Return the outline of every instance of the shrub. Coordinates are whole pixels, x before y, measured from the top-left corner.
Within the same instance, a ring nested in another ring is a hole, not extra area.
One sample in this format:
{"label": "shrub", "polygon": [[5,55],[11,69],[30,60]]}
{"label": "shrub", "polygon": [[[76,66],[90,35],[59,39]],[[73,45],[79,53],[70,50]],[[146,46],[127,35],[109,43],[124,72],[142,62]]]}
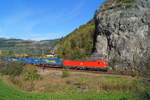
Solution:
{"label": "shrub", "polygon": [[40,75],[38,73],[37,67],[32,65],[26,65],[23,70],[22,75],[24,80],[26,81],[30,81],[30,85],[29,86],[28,91],[33,91],[34,90],[35,82],[33,81],[38,80],[40,79]]}
{"label": "shrub", "polygon": [[0,73],[2,73],[4,75],[17,76],[18,76],[22,73],[24,65],[26,65],[24,63],[14,62],[1,62],[0,67]]}
{"label": "shrub", "polygon": [[133,2],[136,0],[117,0],[117,4],[119,5],[120,4],[122,6],[126,5],[130,5],[134,3]]}
{"label": "shrub", "polygon": [[23,71],[22,75],[25,80],[32,81],[40,79],[40,74],[39,76],[38,71],[36,67],[37,66],[30,65],[26,65],[23,70]]}
{"label": "shrub", "polygon": [[124,97],[123,97],[118,100],[128,100],[128,98]]}

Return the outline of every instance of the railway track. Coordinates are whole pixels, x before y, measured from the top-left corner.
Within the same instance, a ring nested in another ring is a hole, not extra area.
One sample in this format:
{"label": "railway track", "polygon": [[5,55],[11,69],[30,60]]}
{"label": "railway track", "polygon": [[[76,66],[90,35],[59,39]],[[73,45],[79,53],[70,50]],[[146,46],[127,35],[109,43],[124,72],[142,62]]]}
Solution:
{"label": "railway track", "polygon": [[109,72],[100,71],[88,70],[78,69],[74,69],[66,68],[68,69],[57,66],[58,67],[53,67],[43,66],[45,67],[41,66],[37,66],[40,67],[44,72],[44,70],[55,71],[64,71],[64,70],[72,72],[80,72],[94,74],[99,74],[113,76],[117,76],[130,77],[134,77],[134,75],[127,74],[123,74],[116,72],[111,72],[107,71]]}

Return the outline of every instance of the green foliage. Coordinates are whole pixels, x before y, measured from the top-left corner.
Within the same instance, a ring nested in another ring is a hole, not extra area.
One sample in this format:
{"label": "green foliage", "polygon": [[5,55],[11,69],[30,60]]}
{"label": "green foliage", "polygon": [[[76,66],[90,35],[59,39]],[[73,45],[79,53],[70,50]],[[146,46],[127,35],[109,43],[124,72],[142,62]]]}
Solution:
{"label": "green foliage", "polygon": [[25,80],[32,81],[40,79],[40,75],[37,73],[38,71],[36,67],[37,66],[30,65],[26,65],[23,70],[23,73],[22,74]]}
{"label": "green foliage", "polygon": [[62,73],[62,78],[68,77],[70,75],[68,71],[67,70],[63,70]]}
{"label": "green foliage", "polygon": [[118,100],[128,100],[128,98],[124,97],[120,99]]}
{"label": "green foliage", "polygon": [[134,2],[136,0],[117,0],[117,1],[116,5],[119,6],[131,6]]}
{"label": "green foliage", "polygon": [[73,32],[64,38],[60,39],[56,45],[55,48],[58,48],[55,50],[55,54],[56,53],[58,57],[62,58],[71,59],[77,59],[75,58],[85,59],[87,57],[91,55],[93,47],[93,37],[95,30],[95,21],[94,19],[92,20],[86,24],[79,27],[80,28],[73,31]]}
{"label": "green foliage", "polygon": [[0,73],[2,73],[4,75],[17,76],[18,76],[22,73],[24,65],[23,63],[13,62],[1,62],[0,65]]}
{"label": "green foliage", "polygon": [[14,51],[13,50],[9,50],[8,52],[8,56],[12,56],[14,53]]}
{"label": "green foliage", "polygon": [[117,3],[126,4],[130,4],[134,2],[136,0],[117,0]]}

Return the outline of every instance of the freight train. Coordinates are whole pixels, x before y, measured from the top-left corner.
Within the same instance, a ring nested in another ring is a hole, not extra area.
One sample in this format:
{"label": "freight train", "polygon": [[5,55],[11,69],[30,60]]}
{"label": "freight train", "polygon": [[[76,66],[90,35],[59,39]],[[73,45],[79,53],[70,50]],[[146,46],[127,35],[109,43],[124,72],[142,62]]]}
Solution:
{"label": "freight train", "polygon": [[81,69],[85,69],[100,70],[107,71],[108,67],[108,64],[107,66],[106,61],[102,60],[95,60],[91,61],[83,60],[68,60],[66,59],[62,60],[64,59],[50,58],[14,58],[8,57],[3,59],[6,61],[13,62],[22,62],[28,64],[32,64],[40,66],[55,67],[70,68]]}

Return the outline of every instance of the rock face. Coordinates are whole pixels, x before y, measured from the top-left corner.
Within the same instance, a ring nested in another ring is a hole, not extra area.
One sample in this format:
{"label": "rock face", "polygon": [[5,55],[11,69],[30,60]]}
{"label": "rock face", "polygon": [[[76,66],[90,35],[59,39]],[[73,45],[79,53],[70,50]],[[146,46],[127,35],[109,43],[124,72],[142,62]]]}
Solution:
{"label": "rock face", "polygon": [[95,36],[94,55],[100,56],[108,60],[112,69],[117,70],[126,70],[137,71],[144,70],[148,71],[150,68],[150,0],[135,0],[133,4],[129,7],[123,6],[115,7],[110,9],[102,10],[98,11],[95,17],[96,19],[96,29]]}

